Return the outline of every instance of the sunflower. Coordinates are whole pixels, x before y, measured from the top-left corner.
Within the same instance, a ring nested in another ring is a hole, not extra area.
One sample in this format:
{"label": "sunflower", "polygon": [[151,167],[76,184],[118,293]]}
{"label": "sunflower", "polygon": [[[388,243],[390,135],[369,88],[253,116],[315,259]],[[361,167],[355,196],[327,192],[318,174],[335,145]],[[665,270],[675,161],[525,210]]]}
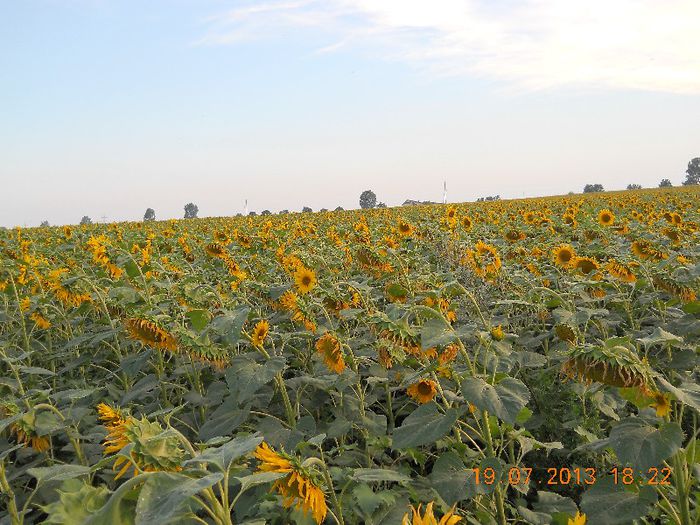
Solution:
{"label": "sunflower", "polygon": [[494,340],[499,341],[503,340],[505,336],[502,326],[499,324],[498,326],[491,328],[490,333],[491,336]]}
{"label": "sunflower", "polygon": [[227,254],[226,250],[221,244],[214,242],[216,243],[211,243],[206,245],[204,249],[207,254],[212,257],[219,258],[225,258]]}
{"label": "sunflower", "polygon": [[567,522],[567,525],[586,525],[587,521],[587,519],[586,515],[581,513],[578,510],[574,518],[569,518]]}
{"label": "sunflower", "polygon": [[286,476],[275,481],[271,489],[276,491],[283,497],[283,505],[288,508],[295,504],[296,509],[301,509],[305,515],[310,511],[317,524],[322,524],[327,514],[327,506],[324,493],[317,482],[313,478],[311,473],[301,465],[298,459],[283,453],[279,453],[273,450],[267,443],[263,442],[255,450],[254,455],[261,463],[258,468],[258,472],[267,472],[286,473]]}
{"label": "sunflower", "polygon": [[177,471],[181,470],[180,464],[184,458],[184,452],[177,437],[171,434],[166,434],[160,424],[151,422],[144,418],[138,420],[131,416],[123,414],[121,410],[113,408],[101,402],[97,407],[99,418],[106,428],[108,433],[103,442],[105,455],[118,453],[131,444],[128,457],[120,454],[115,460],[113,468],[117,473],[115,480],[124,475],[133,464],[134,470],[132,475],[136,476],[141,472],[168,471]]}
{"label": "sunflower", "polygon": [[294,278],[297,288],[301,294],[305,294],[309,292],[316,284],[317,280],[314,271],[303,266],[301,266],[294,272]]}
{"label": "sunflower", "polygon": [[421,505],[419,505],[417,509],[412,506],[410,508],[411,510],[404,515],[402,521],[402,525],[455,525],[463,519],[455,514],[454,506],[438,521],[434,514],[433,508],[434,502],[430,502],[426,507],[425,514],[421,517]]}
{"label": "sunflower", "polygon": [[133,339],[141,341],[144,345],[172,351],[177,351],[177,342],[174,336],[158,326],[152,321],[145,319],[132,318],[125,320],[126,328],[129,334]]}
{"label": "sunflower", "polygon": [[599,269],[599,263],[595,259],[587,257],[575,257],[572,262],[572,267],[577,270],[586,275],[587,275]]}
{"label": "sunflower", "polygon": [[401,219],[400,219],[398,223],[398,231],[401,236],[406,237],[410,237],[413,233],[413,228],[411,224]]}
{"label": "sunflower", "polygon": [[408,395],[418,402],[424,404],[430,402],[437,394],[436,385],[435,381],[423,379],[409,386],[407,390]]}
{"label": "sunflower", "polygon": [[500,271],[502,263],[497,251],[495,247],[480,240],[476,244],[474,249],[467,252],[467,262],[476,274],[482,278],[491,279]]}
{"label": "sunflower", "polygon": [[258,347],[262,347],[267,336],[269,332],[269,324],[267,320],[260,320],[255,326],[253,330],[252,338],[252,342],[254,346]]}
{"label": "sunflower", "polygon": [[568,244],[563,244],[553,249],[554,261],[556,265],[566,268],[571,266],[572,261],[576,256],[574,249]]}
{"label": "sunflower", "polygon": [[654,402],[650,405],[656,409],[656,415],[659,417],[664,417],[668,415],[671,407],[669,395],[658,392],[654,394]]}
{"label": "sunflower", "polygon": [[615,278],[624,282],[632,283],[636,281],[636,277],[629,267],[612,259],[606,264],[606,269],[611,276]]}
{"label": "sunflower", "polygon": [[319,338],[315,345],[317,352],[321,354],[327,367],[332,371],[338,374],[342,373],[345,367],[345,363],[341,348],[340,343],[336,337],[330,333],[326,333],[320,338]]}
{"label": "sunflower", "polygon": [[467,216],[463,216],[461,222],[462,226],[465,230],[469,230],[471,229],[473,225],[473,221],[471,217]]}
{"label": "sunflower", "polygon": [[290,290],[286,290],[280,297],[278,301],[280,306],[283,310],[289,311],[293,311],[296,309],[297,301],[297,296]]}
{"label": "sunflower", "polygon": [[608,209],[604,209],[599,212],[598,217],[598,223],[603,226],[611,226],[615,221],[615,216],[613,212]]}
{"label": "sunflower", "polygon": [[[15,437],[17,443],[31,448],[37,452],[46,452],[51,446],[49,435],[39,435],[36,428],[36,410],[31,410],[9,425],[9,434]],[[9,402],[0,402],[0,420],[8,417],[15,416],[20,413],[19,407],[13,403]]]}
{"label": "sunflower", "polygon": [[651,392],[649,386],[653,386],[652,371],[646,359],[640,359],[636,352],[620,345],[615,346],[589,347],[573,347],[569,353],[569,357],[562,366],[561,373],[568,378],[576,379],[587,384],[595,382],[617,387],[638,387],[642,393]]}

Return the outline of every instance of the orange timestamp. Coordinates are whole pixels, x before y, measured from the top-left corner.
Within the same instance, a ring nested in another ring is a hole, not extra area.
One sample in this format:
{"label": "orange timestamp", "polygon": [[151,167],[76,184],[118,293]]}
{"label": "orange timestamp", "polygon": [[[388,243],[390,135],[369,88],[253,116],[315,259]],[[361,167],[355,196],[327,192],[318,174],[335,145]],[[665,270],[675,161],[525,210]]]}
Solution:
{"label": "orange timestamp", "polygon": [[[606,472],[611,478],[614,484],[630,485],[640,478],[648,485],[671,485],[672,468],[668,467],[659,468],[655,467],[650,467],[642,477],[638,471],[628,467],[623,468],[615,467]],[[566,467],[559,468],[546,468],[546,485],[594,485],[598,478],[598,470],[592,467],[584,468],[576,467],[572,468]],[[533,469],[528,467],[512,467],[505,471],[499,476],[497,471],[491,467],[484,468],[473,468],[475,483],[489,485],[496,483],[507,483],[511,485],[528,485]]]}

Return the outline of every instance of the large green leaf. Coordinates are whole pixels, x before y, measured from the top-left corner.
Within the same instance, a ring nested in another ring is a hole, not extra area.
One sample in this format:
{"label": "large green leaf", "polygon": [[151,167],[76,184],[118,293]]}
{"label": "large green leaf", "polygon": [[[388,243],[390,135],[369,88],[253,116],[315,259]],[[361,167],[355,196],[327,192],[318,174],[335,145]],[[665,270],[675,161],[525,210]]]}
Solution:
{"label": "large green leaf", "polygon": [[157,472],[147,478],[140,492],[136,509],[136,525],[167,525],[182,522],[183,517],[192,510],[196,502],[190,498],[224,478],[222,473],[215,473],[199,478],[192,478],[179,473]]}
{"label": "large green leaf", "polygon": [[229,435],[248,418],[250,411],[250,405],[240,409],[232,398],[227,398],[209,417],[199,431],[199,438],[204,441],[211,439],[218,436],[225,436]]}
{"label": "large green leaf", "polygon": [[86,466],[67,464],[62,464],[49,467],[37,467],[28,469],[27,473],[36,478],[38,482],[63,481],[91,473],[91,468]]}
{"label": "large green leaf", "polygon": [[466,469],[464,464],[460,457],[452,450],[448,450],[439,457],[433,466],[430,476],[430,480],[433,487],[448,505],[452,505],[468,497],[467,491],[470,475],[470,471]]}
{"label": "large green leaf", "polygon": [[242,306],[221,316],[215,317],[211,323],[211,327],[213,331],[220,335],[223,341],[231,345],[235,345],[240,339],[242,328],[251,309],[247,306]]}
{"label": "large green leaf", "polygon": [[285,368],[286,362],[285,358],[281,356],[273,357],[262,364],[256,363],[254,355],[249,355],[245,354],[234,358],[226,372],[226,381],[232,396],[235,398],[239,405],[242,404],[252,397],[263,385],[273,380],[276,374],[280,372]]}
{"label": "large green leaf", "polygon": [[421,331],[421,346],[425,349],[432,348],[452,342],[456,336],[451,326],[442,319],[434,318],[429,318],[423,325]]}
{"label": "large green leaf", "polygon": [[638,417],[629,417],[614,426],[610,433],[609,442],[621,462],[629,465],[645,474],[650,467],[658,466],[665,460],[674,455],[682,445],[683,433],[679,425],[674,422],[663,423],[658,429]]}
{"label": "large green leaf", "polygon": [[415,410],[403,421],[402,425],[394,430],[393,435],[393,447],[396,449],[414,447],[430,444],[441,438],[449,432],[460,414],[460,410],[454,408],[448,409],[443,415],[438,409],[436,403],[432,402],[420,406]]}
{"label": "large green leaf", "polygon": [[646,515],[651,504],[655,503],[657,498],[654,488],[650,486],[644,486],[637,493],[632,489],[626,490],[627,486],[620,484],[615,484],[613,478],[607,477],[597,481],[583,496],[581,502],[581,510],[586,514],[588,523],[599,525],[626,525]]}
{"label": "large green leaf", "polygon": [[677,400],[693,408],[697,411],[700,411],[700,385],[693,382],[684,382],[678,387],[675,386],[662,377],[658,377],[657,381],[661,389],[671,393],[675,396]]}
{"label": "large green leaf", "polygon": [[218,447],[214,448],[208,448],[194,458],[186,461],[184,465],[202,463],[207,463],[212,466],[223,472],[227,471],[235,460],[247,454],[256,448],[263,440],[262,434],[256,433],[255,435],[249,436],[238,436]]}
{"label": "large green leaf", "polygon": [[481,410],[486,410],[512,425],[516,420],[520,411],[529,401],[530,393],[526,386],[520,381],[514,378],[506,377],[494,386],[477,377],[471,377],[463,382],[461,387],[464,398]]}

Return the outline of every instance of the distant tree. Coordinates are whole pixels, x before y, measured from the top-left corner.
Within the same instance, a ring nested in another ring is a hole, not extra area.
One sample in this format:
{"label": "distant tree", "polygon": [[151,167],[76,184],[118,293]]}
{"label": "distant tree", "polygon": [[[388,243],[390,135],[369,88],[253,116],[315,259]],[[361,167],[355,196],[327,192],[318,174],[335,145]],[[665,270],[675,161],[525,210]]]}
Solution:
{"label": "distant tree", "polygon": [[155,212],[152,208],[148,208],[145,212],[143,220],[146,222],[155,221],[156,215],[155,217]]}
{"label": "distant tree", "polygon": [[365,190],[360,196],[359,202],[361,209],[370,209],[375,207],[377,202],[377,198],[374,192],[370,190]]}
{"label": "distant tree", "polygon": [[189,203],[185,205],[184,210],[185,211],[184,218],[186,219],[197,218],[197,215],[199,210],[198,206],[192,203]]}
{"label": "distant tree", "polygon": [[584,193],[588,193],[603,192],[604,190],[603,186],[600,184],[586,184],[583,190]]}
{"label": "distant tree", "polygon": [[631,183],[633,184],[628,184],[626,189],[629,190],[637,190],[642,189],[642,186],[639,184]]}
{"label": "distant tree", "polygon": [[284,214],[288,214],[290,210],[284,209],[279,212],[280,215]]}
{"label": "distant tree", "polygon": [[344,208],[340,206],[336,207],[334,211],[338,212],[339,211],[344,211]]}
{"label": "distant tree", "polygon": [[90,217],[88,216],[83,216],[80,222],[80,225],[88,225],[92,224],[92,221]]}
{"label": "distant tree", "polygon": [[41,222],[40,226],[43,227],[49,227],[50,225],[48,220],[45,220]]}
{"label": "distant tree", "polygon": [[313,211],[312,208],[308,207],[309,206],[304,206],[302,210],[302,212],[307,213],[309,213]]}
{"label": "distant tree", "polygon": [[250,211],[248,214],[248,216],[255,216],[258,214],[254,211]]}
{"label": "distant tree", "polygon": [[700,184],[700,157],[696,157],[691,160],[688,164],[686,172],[686,179],[682,184],[686,186],[692,185],[696,185]]}
{"label": "distant tree", "polygon": [[322,208],[318,211],[322,212],[326,212],[329,210],[325,208]]}
{"label": "distant tree", "polygon": [[494,195],[496,196],[491,196],[481,197],[477,199],[477,202],[489,202],[496,201],[500,200],[500,195]]}
{"label": "distant tree", "polygon": [[271,215],[271,211],[266,209],[261,212],[261,215],[265,216],[267,215]]}
{"label": "distant tree", "polygon": [[659,184],[659,188],[667,187],[671,187],[673,186],[672,182],[669,179],[665,178],[667,179],[662,179],[660,183]]}

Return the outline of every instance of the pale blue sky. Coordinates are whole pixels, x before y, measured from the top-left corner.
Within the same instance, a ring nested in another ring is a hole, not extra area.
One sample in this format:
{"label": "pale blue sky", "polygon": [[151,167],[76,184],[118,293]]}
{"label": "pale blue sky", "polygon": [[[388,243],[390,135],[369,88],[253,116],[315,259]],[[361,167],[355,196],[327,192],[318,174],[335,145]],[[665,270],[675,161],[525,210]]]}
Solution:
{"label": "pale blue sky", "polygon": [[251,210],[357,207],[359,194],[370,187],[389,206],[409,198],[439,200],[446,179],[450,202],[473,200],[483,195],[515,197],[578,192],[586,182],[602,183],[606,189],[620,189],[632,182],[655,187],[663,177],[680,184],[688,161],[700,153],[700,3],[695,0],[593,0],[581,4],[565,0],[490,1],[482,0],[313,0],[257,2],[214,0],[0,0],[0,222],[3,226],[75,223],[85,214],[96,220],[140,220],[146,207],[154,207],[158,218],[182,217],[184,203],[195,201],[202,217],[241,213],[245,197]]}

